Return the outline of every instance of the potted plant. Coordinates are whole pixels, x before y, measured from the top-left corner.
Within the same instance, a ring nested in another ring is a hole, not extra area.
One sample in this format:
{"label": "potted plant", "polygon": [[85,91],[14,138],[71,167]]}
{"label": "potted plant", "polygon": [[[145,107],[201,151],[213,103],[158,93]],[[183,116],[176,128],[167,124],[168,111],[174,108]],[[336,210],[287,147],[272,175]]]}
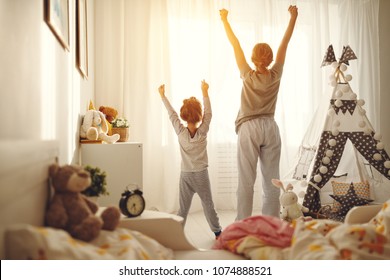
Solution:
{"label": "potted plant", "polygon": [[122,117],[118,117],[120,118],[116,118],[111,124],[112,124],[112,134],[119,134],[120,136],[120,140],[119,138],[118,142],[127,142],[129,137],[129,123],[127,119]]}
{"label": "potted plant", "polygon": [[109,193],[106,188],[107,184],[106,179],[106,172],[102,171],[100,168],[87,165],[83,168],[90,173],[91,179],[91,184],[88,188],[81,192],[88,197],[96,197],[96,198],[103,195],[109,195]]}

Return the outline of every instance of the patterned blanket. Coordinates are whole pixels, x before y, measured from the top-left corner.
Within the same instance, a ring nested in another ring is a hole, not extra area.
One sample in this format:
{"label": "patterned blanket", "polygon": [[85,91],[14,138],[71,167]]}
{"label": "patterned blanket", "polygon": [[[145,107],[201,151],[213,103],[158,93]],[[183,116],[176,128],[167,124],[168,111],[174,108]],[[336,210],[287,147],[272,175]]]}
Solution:
{"label": "patterned blanket", "polygon": [[269,259],[320,260],[341,260],[352,259],[356,260],[363,259],[370,260],[379,259],[390,260],[390,199],[383,206],[380,212],[369,223],[351,225],[331,220],[297,220],[290,224],[277,218],[266,216],[255,216],[233,223],[224,230],[215,244],[214,249],[224,249],[243,256],[249,259]]}

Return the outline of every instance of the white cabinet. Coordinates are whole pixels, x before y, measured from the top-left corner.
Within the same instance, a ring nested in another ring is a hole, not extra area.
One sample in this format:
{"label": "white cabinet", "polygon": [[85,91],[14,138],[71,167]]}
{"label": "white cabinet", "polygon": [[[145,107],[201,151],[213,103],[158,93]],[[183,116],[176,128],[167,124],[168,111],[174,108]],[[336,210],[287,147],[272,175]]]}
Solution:
{"label": "white cabinet", "polygon": [[98,202],[100,206],[106,206],[113,205],[119,207],[119,203],[122,193],[129,184],[129,189],[136,188],[133,186],[137,185],[141,190],[143,185],[143,171],[142,144],[134,142],[118,142],[114,144],[95,144],[85,143],[81,144],[81,164],[84,166],[89,165],[93,167],[98,167],[107,174],[107,189],[110,194],[107,196],[100,196]]}

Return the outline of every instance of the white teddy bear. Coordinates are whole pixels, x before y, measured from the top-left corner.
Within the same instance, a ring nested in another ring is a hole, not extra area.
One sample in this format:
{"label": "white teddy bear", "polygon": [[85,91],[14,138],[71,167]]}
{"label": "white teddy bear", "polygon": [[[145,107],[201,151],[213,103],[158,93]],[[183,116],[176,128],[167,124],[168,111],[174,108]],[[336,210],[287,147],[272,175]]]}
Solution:
{"label": "white teddy bear", "polygon": [[97,110],[90,109],[86,113],[83,119],[82,124],[80,130],[80,136],[82,139],[95,140],[101,140],[110,144],[117,142],[121,136],[119,134],[107,135],[108,128],[105,116],[103,113]]}
{"label": "white teddy bear", "polygon": [[281,218],[286,221],[290,222],[295,219],[302,217],[303,217],[303,213],[305,213],[309,212],[309,209],[298,203],[298,197],[296,193],[292,191],[293,187],[291,184],[288,184],[286,188],[284,188],[283,184],[280,180],[276,179],[272,179],[272,182],[274,186],[279,188],[282,189],[283,193],[281,195],[279,199],[282,207]]}

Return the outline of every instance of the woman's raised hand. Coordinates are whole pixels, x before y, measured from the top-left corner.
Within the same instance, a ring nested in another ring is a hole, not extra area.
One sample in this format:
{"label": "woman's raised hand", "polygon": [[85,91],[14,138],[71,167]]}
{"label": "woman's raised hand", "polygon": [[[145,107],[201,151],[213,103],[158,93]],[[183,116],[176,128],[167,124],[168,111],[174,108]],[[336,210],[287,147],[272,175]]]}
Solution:
{"label": "woman's raised hand", "polygon": [[298,10],[297,6],[290,5],[288,9],[289,13],[290,13],[291,17],[296,18],[297,18],[298,14]]}
{"label": "woman's raised hand", "polygon": [[221,19],[222,21],[227,20],[228,12],[226,9],[222,9],[218,12],[220,12]]}

